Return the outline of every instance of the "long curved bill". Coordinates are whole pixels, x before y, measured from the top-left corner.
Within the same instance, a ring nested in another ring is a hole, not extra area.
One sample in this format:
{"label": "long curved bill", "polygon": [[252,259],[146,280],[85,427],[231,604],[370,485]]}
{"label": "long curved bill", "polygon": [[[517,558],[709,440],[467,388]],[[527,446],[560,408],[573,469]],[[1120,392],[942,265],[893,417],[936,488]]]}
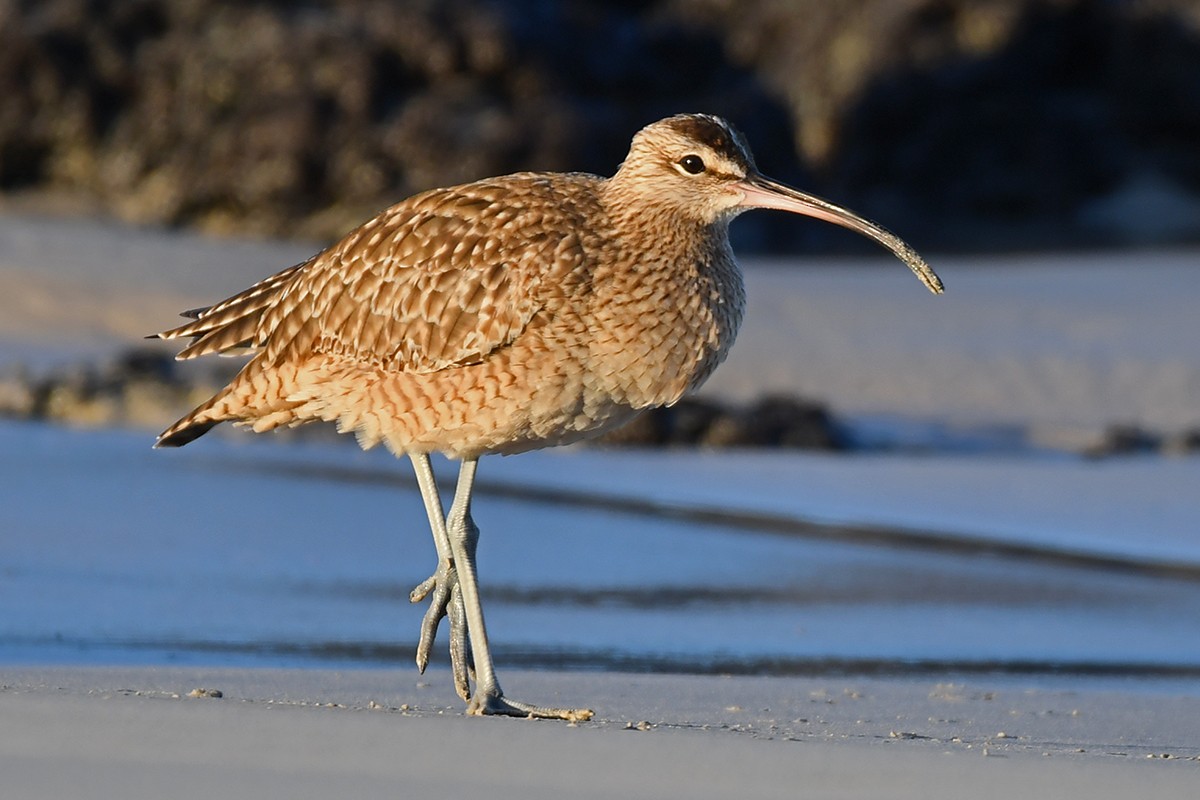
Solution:
{"label": "long curved bill", "polygon": [[836,224],[857,232],[876,241],[893,252],[900,260],[904,262],[932,293],[941,294],[944,288],[939,277],[917,252],[901,239],[882,227],[861,217],[846,209],[815,196],[804,193],[755,173],[736,186],[745,195],[739,205],[748,208],[767,208],[783,210],[812,217]]}

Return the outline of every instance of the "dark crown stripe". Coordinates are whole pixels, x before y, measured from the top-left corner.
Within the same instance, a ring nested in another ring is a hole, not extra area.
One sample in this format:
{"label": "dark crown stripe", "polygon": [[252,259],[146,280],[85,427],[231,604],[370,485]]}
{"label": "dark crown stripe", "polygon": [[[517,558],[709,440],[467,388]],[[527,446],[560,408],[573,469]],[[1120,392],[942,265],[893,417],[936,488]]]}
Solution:
{"label": "dark crown stripe", "polygon": [[672,129],[680,134],[706,146],[723,157],[747,170],[752,169],[752,163],[738,133],[724,121],[718,118],[706,115],[679,115],[670,119],[668,123]]}

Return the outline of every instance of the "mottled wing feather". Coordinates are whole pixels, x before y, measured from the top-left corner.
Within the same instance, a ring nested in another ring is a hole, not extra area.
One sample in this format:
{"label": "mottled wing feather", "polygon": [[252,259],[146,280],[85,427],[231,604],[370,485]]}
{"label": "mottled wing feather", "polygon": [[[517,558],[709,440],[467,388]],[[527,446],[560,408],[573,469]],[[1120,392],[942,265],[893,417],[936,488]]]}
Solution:
{"label": "mottled wing feather", "polygon": [[217,323],[217,316],[241,307],[263,307],[263,303],[268,303],[272,293],[289,282],[302,270],[314,261],[318,256],[314,256],[304,261],[292,266],[256,283],[245,290],[233,296],[211,306],[184,311],[181,316],[197,319],[209,319],[211,323]]}
{"label": "mottled wing feather", "polygon": [[524,212],[506,196],[507,186],[486,182],[418,195],[381,214],[336,244],[290,284],[280,299],[262,317],[251,343],[264,347],[267,364],[305,353],[331,354],[406,372],[430,372],[477,361],[516,338],[540,308],[536,286],[552,260],[563,256],[563,240],[575,238],[572,230],[542,231],[532,207]]}
{"label": "mottled wing feather", "polygon": [[222,352],[247,346],[257,329],[257,321],[262,311],[273,303],[290,281],[314,260],[310,259],[260,281],[242,292],[214,305],[185,312],[194,321],[157,335],[164,339],[193,337],[192,343],[177,355],[177,359],[184,360],[216,352]]}
{"label": "mottled wing feather", "polygon": [[[404,372],[430,372],[478,361],[517,338],[540,308],[538,286],[544,274],[561,271],[583,257],[575,229],[561,223],[572,211],[561,206],[550,181],[531,174],[427,192],[391,207],[312,259],[284,270],[211,307],[195,310],[193,321],[158,336],[168,339],[192,336],[193,342],[176,357],[185,359],[216,352],[259,351],[266,367],[309,354],[328,354]],[[547,204],[563,214],[546,216]]]}

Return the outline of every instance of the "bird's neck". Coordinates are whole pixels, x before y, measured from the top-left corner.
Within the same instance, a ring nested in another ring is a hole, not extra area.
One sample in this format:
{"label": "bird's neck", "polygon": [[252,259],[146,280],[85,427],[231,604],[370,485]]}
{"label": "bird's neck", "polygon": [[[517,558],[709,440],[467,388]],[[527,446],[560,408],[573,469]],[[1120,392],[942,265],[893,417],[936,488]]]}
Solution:
{"label": "bird's neck", "polygon": [[637,181],[620,173],[605,183],[601,197],[609,223],[623,241],[633,243],[647,260],[680,261],[705,260],[715,252],[728,252],[728,220],[722,219],[712,222],[702,220],[638,185]]}
{"label": "bird's neck", "polygon": [[635,408],[673,403],[684,393],[699,386],[726,355],[741,321],[744,305],[742,278],[729,245],[726,220],[711,225],[645,202],[640,198],[619,198],[606,209],[616,253],[597,267],[593,275],[594,319],[608,345],[605,364],[612,375],[640,375],[639,379],[609,388]]}

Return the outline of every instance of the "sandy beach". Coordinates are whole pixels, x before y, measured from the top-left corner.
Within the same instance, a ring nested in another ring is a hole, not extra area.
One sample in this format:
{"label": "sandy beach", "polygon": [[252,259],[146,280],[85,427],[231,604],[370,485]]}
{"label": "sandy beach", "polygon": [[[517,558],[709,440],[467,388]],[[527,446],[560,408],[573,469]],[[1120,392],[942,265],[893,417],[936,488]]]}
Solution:
{"label": "sandy beach", "polygon": [[[1200,462],[1194,453],[1083,460],[1068,445],[1122,420],[1176,434],[1196,424],[1195,253],[1184,252],[938,260],[950,293],[932,301],[897,264],[882,260],[749,265],[750,312],[744,337],[709,389],[731,398],[778,390],[819,394],[856,427],[896,448],[858,454],[566,450],[488,461],[480,471],[481,573],[502,684],[515,698],[594,706],[597,720],[582,725],[464,717],[439,646],[426,677],[410,664],[421,609],[405,599],[432,566],[432,548],[410,472],[382,451],[221,435],[175,453],[151,452],[152,430],[88,430],[17,421],[0,422],[0,724],[1,795],[17,798],[359,797],[486,794],[490,797],[987,797],[1191,798],[1200,779]],[[0,217],[0,365],[40,368],[107,356],[170,322],[177,310],[215,299],[312,252],[302,243],[242,242],[9,215]]]}
{"label": "sandy beach", "polygon": [[599,709],[596,721],[576,726],[530,720],[465,718],[437,675],[419,682],[397,671],[247,670],[176,668],[7,668],[0,669],[0,756],[7,796],[16,798],[283,797],[468,796],[477,792],[496,798],[587,797],[691,797],[1000,798],[1005,797],[1178,798],[1193,797],[1200,767],[1200,699],[1161,693],[1026,688],[1006,681],[941,682],[531,673],[508,673],[509,690],[572,702],[584,696]]}

